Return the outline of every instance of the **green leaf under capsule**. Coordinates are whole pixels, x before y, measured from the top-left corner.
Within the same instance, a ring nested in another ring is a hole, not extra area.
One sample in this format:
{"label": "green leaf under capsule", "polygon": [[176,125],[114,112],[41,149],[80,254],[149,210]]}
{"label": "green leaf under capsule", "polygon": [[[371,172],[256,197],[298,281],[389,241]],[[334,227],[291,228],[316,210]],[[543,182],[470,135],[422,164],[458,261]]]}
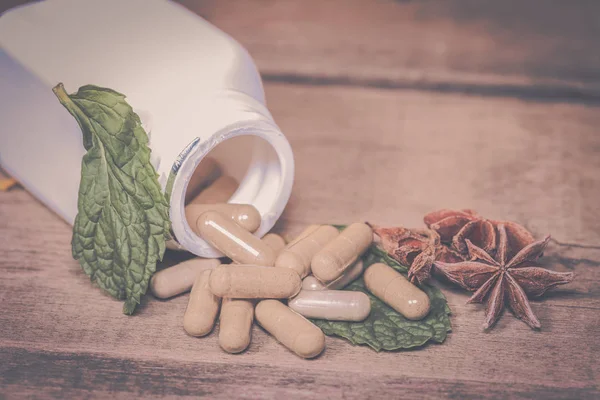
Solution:
{"label": "green leaf under capsule", "polygon": [[[361,322],[353,322],[331,321],[311,319],[313,323],[320,327],[326,335],[341,337],[356,345],[367,345],[377,351],[385,350],[390,351],[414,348],[424,345],[429,342],[443,343],[451,329],[451,325],[449,316],[451,312],[445,297],[438,288],[425,285],[420,288],[426,292],[430,299],[430,312],[424,319],[417,321],[408,320],[369,292],[366,288],[362,276],[343,290],[360,291],[366,293],[371,300],[371,312],[367,319]],[[408,268],[399,264],[380,249],[373,245],[362,257],[365,268],[375,263],[382,263],[387,264],[401,273],[406,274]]]}

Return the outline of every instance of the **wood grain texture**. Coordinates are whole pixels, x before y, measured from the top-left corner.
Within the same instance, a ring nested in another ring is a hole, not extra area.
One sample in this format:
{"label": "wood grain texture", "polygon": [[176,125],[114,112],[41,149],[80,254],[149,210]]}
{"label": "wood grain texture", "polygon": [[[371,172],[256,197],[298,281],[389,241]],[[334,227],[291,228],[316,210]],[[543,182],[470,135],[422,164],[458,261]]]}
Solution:
{"label": "wood grain texture", "polygon": [[597,154],[600,138],[594,133],[599,119],[596,108],[570,105],[548,105],[460,96],[343,88],[304,88],[286,85],[266,85],[274,116],[292,142],[297,162],[297,178],[292,199],[276,230],[293,234],[311,222],[345,222],[364,220],[390,225],[419,225],[424,212],[441,207],[472,207],[491,217],[523,221],[538,236],[548,232],[572,246],[551,245],[547,253],[548,268],[577,273],[575,282],[532,304],[544,328],[536,333],[506,312],[492,333],[481,332],[483,313],[480,306],[465,305],[466,293],[441,285],[453,311],[453,331],[446,343],[404,353],[378,353],[328,337],[326,354],[313,361],[299,360],[256,327],[250,349],[239,357],[226,354],[219,349],[215,332],[203,340],[186,336],[181,326],[187,295],[166,302],[147,297],[137,317],[121,315],[121,304],[91,287],[88,279],[70,255],[70,228],[20,188],[0,194],[0,303],[0,346],[3,362],[0,393],[18,397],[45,391],[53,397],[197,395],[274,398],[283,396],[310,397],[315,389],[334,398],[382,397],[404,393],[414,398],[457,397],[506,397],[591,398],[600,395],[598,357],[600,328],[600,263],[597,198],[600,191]]}
{"label": "wood grain texture", "polygon": [[597,102],[600,98],[600,42],[599,3],[592,0],[560,1],[504,1],[454,0],[450,1],[338,0],[333,1],[255,0],[239,0],[220,2],[181,0],[182,4],[194,11],[200,11],[219,27],[230,34],[248,48],[267,80],[347,84],[370,86],[472,92],[495,95],[543,96],[549,98],[582,98]]}
{"label": "wood grain texture", "polygon": [[[594,245],[600,244],[600,233],[596,223],[600,218],[600,205],[594,197],[600,188],[599,161],[600,140],[597,129],[598,108],[565,104],[553,105],[455,95],[433,95],[417,92],[267,85],[267,96],[270,108],[293,145],[298,167],[293,197],[287,208],[289,217],[297,220],[328,219],[332,222],[345,222],[348,218],[366,219],[378,224],[421,226],[423,214],[438,208],[473,208],[490,218],[519,220],[538,236],[551,232],[558,241]],[[315,171],[319,171],[319,181],[315,181]]]}
{"label": "wood grain texture", "polygon": [[[520,221],[538,237],[550,233],[554,238],[543,260],[549,269],[575,272],[575,281],[531,303],[543,329],[536,333],[506,311],[492,332],[482,332],[483,306],[465,304],[467,292],[439,283],[451,306],[453,330],[445,343],[407,352],[379,353],[329,337],[325,354],[314,360],[300,360],[255,326],[249,350],[236,356],[223,353],[217,345],[217,330],[205,339],[188,337],[181,328],[187,294],[165,302],[147,296],[135,317],[122,315],[122,305],[93,287],[70,253],[71,228],[19,187],[0,194],[0,398],[148,398],[205,396],[212,398],[540,398],[600,398],[600,284],[600,143],[598,106],[599,27],[597,1],[562,1],[536,2],[419,1],[323,2],[261,1],[201,2],[182,0],[183,5],[202,14],[246,45],[264,73],[270,110],[292,144],[296,160],[296,179],[292,197],[275,230],[291,238],[311,222],[344,223],[366,220],[380,225],[422,226],[422,215],[437,208],[474,208],[486,217]],[[169,252],[165,265],[188,259],[189,255]],[[0,3],[0,11],[19,2]]]}
{"label": "wood grain texture", "polygon": [[[475,387],[481,395],[476,398],[520,397],[528,398],[560,399],[570,396],[578,398],[592,397],[594,388],[558,389],[532,383],[508,385],[473,381],[469,382],[406,378],[399,378],[382,373],[373,375],[365,372],[352,373],[332,371],[324,373],[310,369],[268,366],[238,365],[230,363],[205,363],[173,361],[165,364],[145,360],[116,358],[78,353],[31,352],[19,349],[10,348],[0,350],[3,361],[0,371],[6,376],[6,388],[18,387],[25,396],[38,394],[41,388],[52,397],[70,398],[75,397],[128,399],[133,395],[142,398],[185,397],[195,398],[202,396],[216,399],[249,398],[282,398],[288,396],[299,399],[330,398],[388,398],[393,394],[394,398],[423,398],[436,399],[442,397],[465,398],[473,396]],[[264,387],[276,388],[265,396]]]}
{"label": "wood grain texture", "polygon": [[[307,1],[281,0],[177,0],[185,7],[206,18],[239,41],[250,51],[266,80],[305,83],[371,86],[385,88],[414,88],[425,90],[477,93],[487,95],[593,102],[600,103],[600,25],[597,16],[600,11],[600,3],[593,0],[504,1],[454,0],[423,1],[377,0],[366,2],[362,0]],[[2,0],[0,4],[0,13],[18,5],[29,3],[34,0]]]}

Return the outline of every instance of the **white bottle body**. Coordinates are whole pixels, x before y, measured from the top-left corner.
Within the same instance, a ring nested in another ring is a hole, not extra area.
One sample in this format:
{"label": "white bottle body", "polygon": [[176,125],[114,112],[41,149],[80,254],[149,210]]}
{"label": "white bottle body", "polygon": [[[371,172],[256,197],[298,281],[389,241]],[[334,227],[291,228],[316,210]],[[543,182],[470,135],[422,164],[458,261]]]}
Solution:
{"label": "white bottle body", "polygon": [[43,202],[71,224],[77,212],[77,197],[82,159],[84,152],[79,126],[53,95],[51,88],[61,81],[70,94],[87,83],[110,88],[125,94],[129,103],[139,115],[150,138],[153,164],[159,175],[159,181],[170,198],[170,213],[174,236],[182,247],[200,256],[213,257],[221,254],[194,234],[185,221],[183,197],[191,174],[203,157],[220,143],[239,136],[254,137],[243,150],[250,159],[240,177],[240,186],[230,202],[254,204],[262,215],[262,223],[255,235],[264,236],[280,216],[291,192],[294,166],[291,148],[266,108],[260,77],[249,55],[238,43],[206,21],[176,4],[163,0],[48,0],[9,11],[0,18],[0,96],[0,164]]}

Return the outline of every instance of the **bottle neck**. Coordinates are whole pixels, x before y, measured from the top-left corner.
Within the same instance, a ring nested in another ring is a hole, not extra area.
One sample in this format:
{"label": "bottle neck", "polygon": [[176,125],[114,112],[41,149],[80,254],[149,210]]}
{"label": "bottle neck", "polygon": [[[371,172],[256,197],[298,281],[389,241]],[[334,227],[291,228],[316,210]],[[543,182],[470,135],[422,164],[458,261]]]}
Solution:
{"label": "bottle neck", "polygon": [[250,156],[250,161],[245,172],[239,178],[240,186],[229,202],[251,204],[258,209],[262,218],[261,226],[255,235],[261,237],[271,229],[281,214],[289,198],[293,181],[294,168],[293,155],[289,144],[263,103],[243,93],[234,91],[223,91],[214,96],[203,110],[211,110],[210,127],[203,127],[203,132],[212,132],[209,136],[202,134],[189,144],[183,152],[178,156],[165,189],[169,195],[172,229],[176,240],[181,247],[199,256],[206,257],[218,257],[222,255],[194,233],[185,220],[184,201],[187,185],[194,171],[204,157],[224,142],[242,136],[253,136],[250,146],[235,150]]}

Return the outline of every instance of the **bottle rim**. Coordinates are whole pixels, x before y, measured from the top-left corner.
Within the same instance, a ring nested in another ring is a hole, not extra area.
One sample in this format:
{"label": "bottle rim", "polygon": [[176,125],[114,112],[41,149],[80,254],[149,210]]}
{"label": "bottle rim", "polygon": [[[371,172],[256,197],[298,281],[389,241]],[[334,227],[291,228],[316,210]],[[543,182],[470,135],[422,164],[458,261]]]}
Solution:
{"label": "bottle rim", "polygon": [[[209,258],[223,257],[223,254],[197,235],[190,227],[185,217],[185,195],[191,176],[203,159],[216,147],[222,143],[233,138],[243,136],[254,136],[261,139],[253,149],[252,159],[238,189],[228,202],[253,205],[260,211],[262,221],[259,229],[253,234],[260,238],[270,231],[281,215],[290,197],[294,176],[294,161],[291,146],[276,124],[268,116],[263,116],[258,119],[237,122],[218,131],[204,141],[197,138],[184,149],[173,166],[166,188],[166,194],[169,201],[170,218],[172,223],[172,241],[169,247],[188,251],[198,256]],[[274,153],[277,160],[269,159]]]}

